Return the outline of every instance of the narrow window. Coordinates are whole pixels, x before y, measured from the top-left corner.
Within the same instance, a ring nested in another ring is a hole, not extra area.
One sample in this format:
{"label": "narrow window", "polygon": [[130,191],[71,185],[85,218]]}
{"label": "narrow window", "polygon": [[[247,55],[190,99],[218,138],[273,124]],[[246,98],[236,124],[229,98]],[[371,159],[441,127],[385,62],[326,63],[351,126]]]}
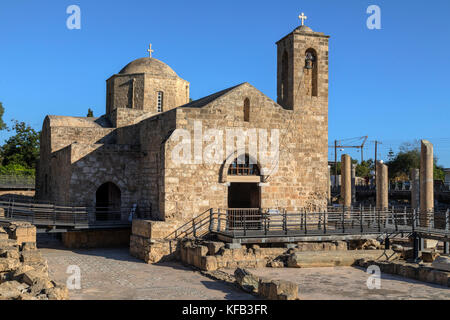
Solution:
{"label": "narrow window", "polygon": [[250,120],[250,101],[247,97],[244,101],[244,120],[245,122],[249,122]]}
{"label": "narrow window", "polygon": [[318,96],[318,63],[317,54],[315,50],[311,48],[306,51],[305,56],[305,68],[307,72],[306,73],[307,87],[311,96]]}
{"label": "narrow window", "polygon": [[281,83],[281,99],[285,105],[286,103],[287,105],[287,98],[289,90],[288,75],[288,67],[289,69],[288,62],[288,54],[286,51],[283,53],[282,60]]}
{"label": "narrow window", "polygon": [[162,112],[163,110],[163,93],[162,91],[158,91],[157,96],[157,112]]}

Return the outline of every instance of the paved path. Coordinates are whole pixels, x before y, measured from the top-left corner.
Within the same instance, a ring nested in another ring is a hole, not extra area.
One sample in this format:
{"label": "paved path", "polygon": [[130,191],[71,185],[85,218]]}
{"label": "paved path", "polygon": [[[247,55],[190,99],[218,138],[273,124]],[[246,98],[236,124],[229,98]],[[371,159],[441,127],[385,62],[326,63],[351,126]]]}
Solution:
{"label": "paved path", "polygon": [[232,299],[236,300],[247,299],[254,299],[254,297],[223,283],[212,280],[177,263],[168,263],[157,265],[148,265],[130,256],[127,249],[98,249],[88,250],[46,249],[40,249],[48,261],[50,278],[65,284],[69,275],[66,273],[68,265],[76,265],[80,267],[81,273],[81,290],[70,290],[70,298],[76,300],[94,300],[123,299],[144,300],[148,299],[181,300],[190,299],[194,300],[223,299]]}
{"label": "paved path", "polygon": [[301,300],[396,300],[415,299],[438,300],[443,299],[450,300],[450,288],[421,282],[397,276],[386,274],[381,274],[381,285],[380,289],[369,290],[366,283],[369,275],[362,268],[344,267],[336,267],[334,268],[306,268],[302,269],[290,268],[276,269],[272,268],[254,269],[248,269],[256,275],[273,279],[283,279],[299,283],[299,296]]}

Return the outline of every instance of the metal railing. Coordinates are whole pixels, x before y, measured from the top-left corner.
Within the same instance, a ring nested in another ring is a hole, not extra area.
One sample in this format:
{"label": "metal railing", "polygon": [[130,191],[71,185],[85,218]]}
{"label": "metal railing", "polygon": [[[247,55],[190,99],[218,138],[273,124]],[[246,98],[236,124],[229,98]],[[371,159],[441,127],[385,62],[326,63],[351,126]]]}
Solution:
{"label": "metal railing", "polygon": [[8,175],[7,175],[0,175],[0,188],[3,189],[35,189],[35,177],[33,176]]}
{"label": "metal railing", "polygon": [[221,233],[236,237],[245,236],[259,237],[268,236],[333,235],[364,234],[376,234],[402,232],[409,233],[418,232],[449,236],[450,222],[450,211],[427,213],[422,214],[407,208],[391,208],[383,210],[361,207],[357,208],[331,207],[326,211],[320,212],[295,211],[262,209],[224,209],[215,211],[211,209],[210,214],[210,231]]}
{"label": "metal railing", "polygon": [[151,218],[151,208],[122,207],[118,208],[108,207],[86,207],[64,206],[31,202],[18,202],[13,199],[8,201],[0,201],[0,206],[3,210],[0,211],[0,221],[26,221],[38,226],[54,226],[76,228],[117,226],[130,225],[133,218]]}

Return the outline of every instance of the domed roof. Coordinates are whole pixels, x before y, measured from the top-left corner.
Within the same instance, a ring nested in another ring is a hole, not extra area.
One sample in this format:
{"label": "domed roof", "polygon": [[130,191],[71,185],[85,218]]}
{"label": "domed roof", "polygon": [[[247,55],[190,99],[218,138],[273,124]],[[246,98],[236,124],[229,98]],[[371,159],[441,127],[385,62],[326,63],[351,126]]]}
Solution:
{"label": "domed roof", "polygon": [[305,25],[303,25],[299,27],[295,30],[299,30],[298,31],[307,33],[314,32],[311,28]]}
{"label": "domed roof", "polygon": [[167,77],[177,77],[177,74],[166,64],[154,58],[146,57],[135,60],[131,62],[122,69],[118,74],[131,74],[144,73],[158,76]]}

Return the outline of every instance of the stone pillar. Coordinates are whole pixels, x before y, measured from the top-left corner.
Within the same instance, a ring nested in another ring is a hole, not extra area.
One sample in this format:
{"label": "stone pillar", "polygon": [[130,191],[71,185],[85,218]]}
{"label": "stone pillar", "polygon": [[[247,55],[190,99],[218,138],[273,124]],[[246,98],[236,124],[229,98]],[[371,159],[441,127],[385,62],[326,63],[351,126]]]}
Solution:
{"label": "stone pillar", "polygon": [[351,177],[351,158],[349,155],[345,154],[341,156],[341,197],[343,201],[343,205],[346,207],[350,207],[352,203]]}
{"label": "stone pillar", "polygon": [[352,199],[352,203],[355,203],[356,201],[356,164],[352,164],[351,167],[351,185]]}
{"label": "stone pillar", "polygon": [[411,169],[410,174],[410,178],[411,188],[410,186],[411,192],[411,206],[412,210],[414,210],[418,211],[420,207],[420,173],[419,169]]}
{"label": "stone pillar", "polygon": [[377,168],[376,185],[376,206],[378,210],[382,210],[387,209],[389,205],[388,198],[389,187],[388,176],[388,168],[381,160],[376,163]]}
{"label": "stone pillar", "polygon": [[428,213],[433,212],[434,208],[434,181],[433,168],[434,164],[433,151],[433,146],[430,142],[426,140],[421,140],[421,152],[420,175],[420,222],[421,226],[426,227],[428,226],[428,218],[427,220]]}

